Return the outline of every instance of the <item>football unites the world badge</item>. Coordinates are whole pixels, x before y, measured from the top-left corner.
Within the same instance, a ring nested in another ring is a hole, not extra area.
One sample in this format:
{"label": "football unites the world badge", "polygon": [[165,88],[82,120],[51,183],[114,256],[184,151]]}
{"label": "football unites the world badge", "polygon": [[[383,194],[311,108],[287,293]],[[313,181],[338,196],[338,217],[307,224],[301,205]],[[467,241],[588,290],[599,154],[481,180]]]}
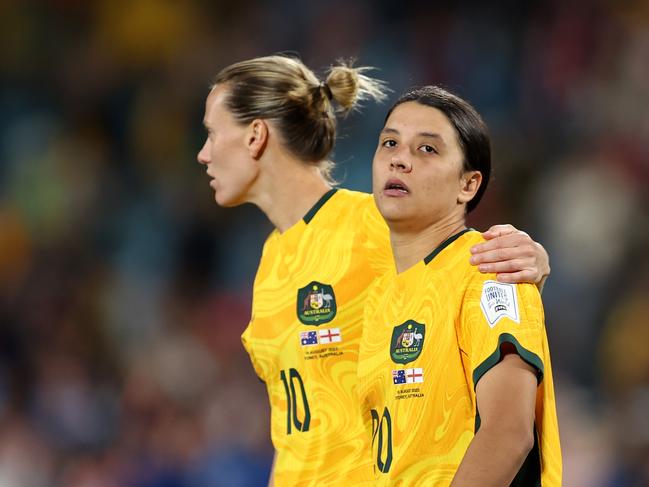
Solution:
{"label": "football unites the world badge", "polygon": [[409,320],[394,328],[393,330],[390,348],[390,356],[395,363],[406,364],[415,360],[419,357],[423,348],[425,332],[425,325],[412,320]]}
{"label": "football unites the world badge", "polygon": [[313,281],[305,287],[298,289],[297,298],[297,315],[299,320],[304,324],[317,326],[332,321],[336,315],[337,309],[335,296],[333,286]]}

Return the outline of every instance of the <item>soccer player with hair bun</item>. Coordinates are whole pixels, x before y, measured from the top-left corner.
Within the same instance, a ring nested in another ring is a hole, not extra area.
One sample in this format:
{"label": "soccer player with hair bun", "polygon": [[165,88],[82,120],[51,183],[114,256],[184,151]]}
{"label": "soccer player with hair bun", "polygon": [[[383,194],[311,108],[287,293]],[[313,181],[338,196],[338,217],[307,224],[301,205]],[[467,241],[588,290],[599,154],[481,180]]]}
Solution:
{"label": "soccer player with hair bun", "polygon": [[[204,123],[208,137],[197,159],[205,168],[218,205],[228,207],[250,202],[259,207],[276,227],[265,242],[253,290],[252,318],[241,338],[258,376],[266,383],[271,409],[271,436],[276,453],[270,482],[277,486],[318,485],[357,485],[372,478],[372,462],[357,395],[357,364],[364,303],[370,283],[392,267],[388,229],[369,194],[335,188],[330,174],[333,164],[329,158],[336,140],[336,116],[347,114],[364,101],[385,99],[385,84],[366,75],[369,69],[341,63],[330,68],[323,81],[296,58],[277,55],[246,60],[229,66],[218,73],[206,101]],[[498,226],[488,236],[493,237],[473,256],[481,265],[503,271],[500,278],[541,282],[550,270],[546,251],[528,236],[510,226]]]}

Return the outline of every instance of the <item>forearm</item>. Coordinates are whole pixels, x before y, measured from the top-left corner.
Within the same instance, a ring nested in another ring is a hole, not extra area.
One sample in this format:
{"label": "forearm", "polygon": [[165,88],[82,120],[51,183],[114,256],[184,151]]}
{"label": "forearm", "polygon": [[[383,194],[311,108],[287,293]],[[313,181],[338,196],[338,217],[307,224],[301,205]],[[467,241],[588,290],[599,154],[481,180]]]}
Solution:
{"label": "forearm", "polygon": [[483,487],[499,487],[509,485],[522,465],[533,445],[533,435],[526,431],[514,430],[509,432],[501,431],[490,431],[482,429],[477,432],[469,446],[451,485],[453,487],[474,486],[479,485]]}

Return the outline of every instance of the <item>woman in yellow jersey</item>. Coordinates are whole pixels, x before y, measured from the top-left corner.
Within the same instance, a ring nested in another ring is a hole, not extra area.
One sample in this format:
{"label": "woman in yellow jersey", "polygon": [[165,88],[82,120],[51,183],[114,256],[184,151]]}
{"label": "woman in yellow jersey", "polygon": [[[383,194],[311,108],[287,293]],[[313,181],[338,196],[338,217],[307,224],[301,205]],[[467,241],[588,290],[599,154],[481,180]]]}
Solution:
{"label": "woman in yellow jersey", "polygon": [[[234,206],[248,202],[257,205],[276,227],[265,243],[253,290],[252,320],[241,338],[258,375],[266,383],[271,407],[271,436],[276,452],[271,482],[278,486],[357,484],[371,478],[372,469],[356,391],[356,374],[363,308],[370,283],[392,267],[388,231],[369,194],[333,188],[329,174],[333,163],[328,159],[334,145],[336,133],[336,112],[347,113],[361,101],[385,98],[383,83],[365,76],[366,69],[340,65],[331,68],[323,81],[298,60],[280,55],[247,60],[227,67],[218,74],[206,101],[204,123],[208,136],[197,158],[204,165],[219,206]],[[502,272],[502,278],[538,282],[549,272],[547,254],[525,234],[508,226],[498,227],[489,235],[493,238],[474,255],[475,262]]]}
{"label": "woman in yellow jersey", "polygon": [[561,458],[549,352],[544,326],[543,310],[538,289],[530,284],[505,284],[497,281],[495,274],[481,274],[466,261],[472,246],[484,240],[479,233],[465,227],[466,214],[478,204],[487,186],[491,168],[490,144],[485,123],[466,101],[438,87],[425,87],[404,94],[390,111],[380,136],[373,164],[373,186],[376,203],[389,227],[395,268],[377,280],[368,294],[358,369],[358,388],[367,427],[371,431],[375,485],[442,486],[557,486],[561,484]]}

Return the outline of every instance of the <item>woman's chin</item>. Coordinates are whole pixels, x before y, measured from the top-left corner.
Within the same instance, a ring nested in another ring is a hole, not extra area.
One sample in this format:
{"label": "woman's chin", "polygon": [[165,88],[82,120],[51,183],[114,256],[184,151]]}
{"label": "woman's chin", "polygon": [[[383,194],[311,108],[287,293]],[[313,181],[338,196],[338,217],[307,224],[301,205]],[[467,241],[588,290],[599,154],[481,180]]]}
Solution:
{"label": "woman's chin", "polygon": [[222,192],[216,191],[215,194],[215,200],[217,204],[221,207],[225,207],[226,208],[231,207],[235,207],[240,205],[244,202],[238,199],[234,198],[230,195],[224,194]]}

